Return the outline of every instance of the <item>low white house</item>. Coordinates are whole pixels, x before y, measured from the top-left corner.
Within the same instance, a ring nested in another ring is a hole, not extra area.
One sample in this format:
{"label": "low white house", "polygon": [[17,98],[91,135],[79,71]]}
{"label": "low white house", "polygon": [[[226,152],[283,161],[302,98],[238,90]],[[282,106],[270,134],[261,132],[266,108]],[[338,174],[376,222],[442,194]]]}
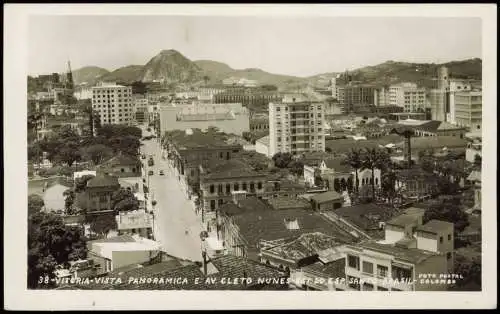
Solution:
{"label": "low white house", "polygon": [[92,259],[94,263],[101,272],[109,272],[123,267],[150,262],[160,257],[161,251],[161,243],[138,236],[124,235],[120,236],[87,242],[88,254],[88,259]]}
{"label": "low white house", "polygon": [[121,212],[116,216],[117,228],[119,235],[126,234],[134,235],[135,234],[139,235],[143,237],[148,238],[152,235],[153,221],[153,215],[149,213],[144,210],[136,210],[138,211],[125,212]]}

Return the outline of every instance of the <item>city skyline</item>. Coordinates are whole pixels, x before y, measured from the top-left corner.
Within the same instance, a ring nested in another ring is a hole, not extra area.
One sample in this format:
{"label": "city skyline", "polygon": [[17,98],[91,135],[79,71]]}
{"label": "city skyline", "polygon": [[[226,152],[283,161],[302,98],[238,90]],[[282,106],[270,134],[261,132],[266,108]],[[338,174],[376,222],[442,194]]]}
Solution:
{"label": "city skyline", "polygon": [[[369,17],[299,18],[158,16],[35,16],[30,18],[29,31],[29,74],[34,75],[66,71],[66,63],[60,60],[71,60],[72,70],[87,66],[97,66],[112,71],[128,65],[143,65],[162,50],[175,49],[192,61],[209,60],[225,63],[234,69],[257,68],[272,73],[304,77],[330,72],[340,72],[390,61],[425,63],[443,63],[481,57],[481,18],[431,18]],[[171,29],[169,34],[163,29]],[[114,45],[106,45],[112,41]]]}

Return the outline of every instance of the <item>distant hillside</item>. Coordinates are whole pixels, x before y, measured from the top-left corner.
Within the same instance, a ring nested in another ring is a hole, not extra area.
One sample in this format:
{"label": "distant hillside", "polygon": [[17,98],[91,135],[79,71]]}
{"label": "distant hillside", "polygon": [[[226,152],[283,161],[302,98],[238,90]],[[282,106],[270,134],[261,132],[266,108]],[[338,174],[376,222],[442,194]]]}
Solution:
{"label": "distant hillside", "polygon": [[128,65],[130,66],[123,67],[109,73],[100,78],[101,80],[107,82],[112,82],[131,83],[135,81],[141,81],[143,74],[143,66],[139,65]]}
{"label": "distant hillside", "polygon": [[[388,61],[378,65],[365,67],[348,72],[353,81],[359,81],[363,83],[371,84],[386,85],[403,82],[414,82],[425,87],[432,87],[439,67],[444,66],[448,67],[450,73],[450,77],[455,78],[482,79],[482,60],[478,58],[461,61],[455,61],[442,64],[411,63]],[[340,74],[339,82],[342,83],[345,79],[345,73]]]}
{"label": "distant hillside", "polygon": [[[260,69],[253,68],[243,69],[234,69],[224,63],[208,60],[191,61],[176,50],[163,50],[144,65],[134,65],[123,67],[111,72],[98,67],[87,67],[74,71],[75,81],[79,83],[86,81],[90,83],[100,80],[127,83],[140,80],[145,82],[157,80],[168,83],[196,85],[203,84],[205,80],[210,83],[221,83],[223,79],[232,77],[256,80],[261,84],[277,85],[281,90],[290,90],[302,88],[308,85],[321,87],[327,86],[330,79],[338,76],[338,84],[342,84],[345,80],[345,74],[333,72],[320,74],[308,77],[299,77],[275,74],[266,72]],[[352,80],[368,84],[387,85],[402,82],[413,82],[426,87],[432,87],[438,68],[443,65],[449,68],[451,77],[462,78],[481,79],[482,69],[482,60],[477,58],[463,61],[455,61],[442,64],[424,64],[388,61],[378,65],[360,68],[349,72]]]}
{"label": "distant hillside", "polygon": [[94,66],[88,66],[73,71],[73,79],[75,83],[76,84],[80,84],[84,82],[86,82],[89,84],[94,84],[96,80],[105,75],[109,73],[109,71],[103,68],[98,67]]}
{"label": "distant hillside", "polygon": [[207,60],[198,60],[193,62],[205,72],[211,74],[215,77],[225,78],[225,76],[233,72],[235,70],[231,68],[231,67],[224,63],[215,61]]}

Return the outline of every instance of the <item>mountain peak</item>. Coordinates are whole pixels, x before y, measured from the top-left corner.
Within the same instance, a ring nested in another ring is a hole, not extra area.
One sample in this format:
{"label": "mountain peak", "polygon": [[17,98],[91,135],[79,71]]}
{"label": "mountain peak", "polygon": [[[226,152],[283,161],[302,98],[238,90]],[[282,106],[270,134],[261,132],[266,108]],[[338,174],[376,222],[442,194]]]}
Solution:
{"label": "mountain peak", "polygon": [[169,50],[161,50],[159,54],[160,55],[166,56],[175,55],[181,55],[181,53],[176,50],[172,49],[167,49]]}

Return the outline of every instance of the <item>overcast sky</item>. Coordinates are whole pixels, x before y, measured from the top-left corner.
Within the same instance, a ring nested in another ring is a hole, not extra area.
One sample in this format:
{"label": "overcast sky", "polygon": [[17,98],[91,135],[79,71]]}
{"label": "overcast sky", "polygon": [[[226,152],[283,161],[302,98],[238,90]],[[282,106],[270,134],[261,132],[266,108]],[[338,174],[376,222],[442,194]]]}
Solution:
{"label": "overcast sky", "polygon": [[302,76],[308,76],[326,72],[337,72],[381,63],[386,61],[429,62],[439,63],[477,57],[481,58],[481,20],[477,18],[424,18],[334,17],[322,18],[217,17],[147,16],[34,16],[29,19],[29,72],[34,75],[65,71],[67,59],[71,60],[72,68],[76,69],[85,66],[97,66],[112,70],[128,65],[143,65],[163,49],[175,49],[191,60],[212,60],[225,63],[235,69],[258,68],[272,73]]}

